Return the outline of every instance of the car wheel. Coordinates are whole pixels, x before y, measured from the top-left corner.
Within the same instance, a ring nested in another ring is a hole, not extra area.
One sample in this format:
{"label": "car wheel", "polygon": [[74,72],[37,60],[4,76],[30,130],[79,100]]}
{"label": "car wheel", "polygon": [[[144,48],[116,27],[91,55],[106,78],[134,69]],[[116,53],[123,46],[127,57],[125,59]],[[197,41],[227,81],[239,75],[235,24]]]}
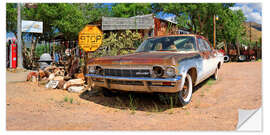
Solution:
{"label": "car wheel", "polygon": [[193,88],[191,76],[188,74],[187,73],[185,80],[183,88],[180,92],[179,90],[179,94],[178,96],[180,103],[181,106],[184,106],[190,102],[191,100]]}
{"label": "car wheel", "polygon": [[224,61],[225,63],[230,61],[230,57],[227,55],[224,56]]}
{"label": "car wheel", "polygon": [[212,77],[214,80],[218,80],[218,78],[219,68],[216,68],[215,72]]}

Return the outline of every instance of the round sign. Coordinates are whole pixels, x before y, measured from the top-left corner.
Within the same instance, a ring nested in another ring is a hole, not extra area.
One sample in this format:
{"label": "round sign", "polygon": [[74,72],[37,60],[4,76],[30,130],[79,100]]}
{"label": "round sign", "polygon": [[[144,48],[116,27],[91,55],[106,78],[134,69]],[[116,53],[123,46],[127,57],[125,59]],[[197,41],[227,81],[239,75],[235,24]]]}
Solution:
{"label": "round sign", "polygon": [[102,43],[102,34],[101,30],[96,26],[88,25],[87,26],[83,28],[81,32],[79,34],[79,43],[78,43],[81,48],[86,52],[91,52],[97,50]]}

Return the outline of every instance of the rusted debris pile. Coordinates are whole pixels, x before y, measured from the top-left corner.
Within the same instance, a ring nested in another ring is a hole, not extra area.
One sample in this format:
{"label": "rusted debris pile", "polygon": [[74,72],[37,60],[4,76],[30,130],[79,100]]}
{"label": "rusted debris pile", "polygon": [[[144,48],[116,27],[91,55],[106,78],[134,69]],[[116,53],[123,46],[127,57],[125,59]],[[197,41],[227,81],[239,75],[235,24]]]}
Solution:
{"label": "rusted debris pile", "polygon": [[58,89],[63,89],[72,92],[80,92],[86,89],[87,89],[87,85],[85,83],[85,78],[83,72],[83,68],[80,68],[79,62],[79,58],[73,57],[66,61],[66,62],[64,66],[60,67],[61,66],[56,66],[53,64],[41,69],[41,68],[37,71],[30,72],[27,76],[27,81],[37,82],[39,84],[45,84],[46,89],[47,88]]}

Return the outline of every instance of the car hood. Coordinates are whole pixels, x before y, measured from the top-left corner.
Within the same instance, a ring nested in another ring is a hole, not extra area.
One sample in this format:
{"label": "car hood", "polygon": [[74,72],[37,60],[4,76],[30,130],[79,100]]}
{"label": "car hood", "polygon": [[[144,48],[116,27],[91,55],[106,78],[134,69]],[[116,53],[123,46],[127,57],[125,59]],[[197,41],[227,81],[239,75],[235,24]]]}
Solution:
{"label": "car hood", "polygon": [[109,56],[97,58],[90,59],[88,62],[88,64],[103,65],[146,65],[175,65],[177,64],[179,60],[194,56],[196,54],[194,53],[188,53],[170,52],[138,52],[140,53],[136,53],[120,56]]}

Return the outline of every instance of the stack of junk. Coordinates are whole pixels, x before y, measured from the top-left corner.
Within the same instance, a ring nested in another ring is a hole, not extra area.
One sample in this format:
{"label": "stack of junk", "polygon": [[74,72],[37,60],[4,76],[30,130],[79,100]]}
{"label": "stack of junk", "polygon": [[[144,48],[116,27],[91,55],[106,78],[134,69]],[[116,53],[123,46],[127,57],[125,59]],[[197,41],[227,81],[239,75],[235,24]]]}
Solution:
{"label": "stack of junk", "polygon": [[46,89],[47,88],[58,89],[62,89],[67,90],[71,92],[76,92],[80,93],[81,92],[87,88],[87,86],[85,83],[85,79],[82,68],[80,68],[79,62],[79,58],[72,56],[65,62],[64,66],[55,66],[52,61],[50,54],[44,53],[46,54],[42,54],[38,62],[39,62],[39,67],[38,71],[34,71],[30,72],[27,76],[27,81],[37,82],[39,84],[45,84]]}

